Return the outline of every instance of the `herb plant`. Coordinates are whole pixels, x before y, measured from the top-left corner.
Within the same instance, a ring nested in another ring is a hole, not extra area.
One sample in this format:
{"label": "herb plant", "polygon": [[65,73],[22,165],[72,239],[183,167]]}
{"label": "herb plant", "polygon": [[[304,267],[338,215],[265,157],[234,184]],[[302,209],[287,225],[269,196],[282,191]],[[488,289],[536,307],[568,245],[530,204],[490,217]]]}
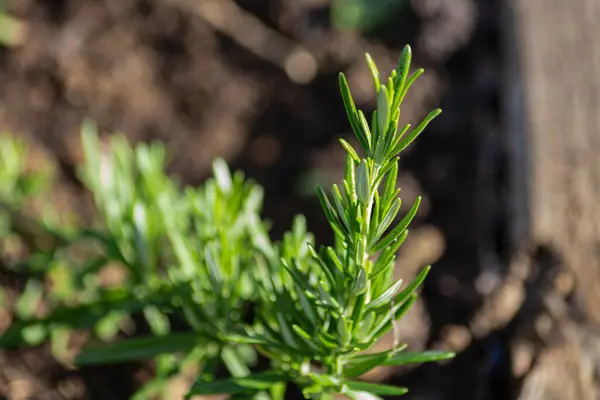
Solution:
{"label": "herb plant", "polygon": [[[318,191],[319,200],[335,236],[335,246],[322,246],[317,250],[309,240],[302,241],[302,231],[295,235],[296,245],[304,248],[296,257],[280,254],[270,260],[268,278],[260,281],[260,302],[255,326],[247,329],[247,338],[274,362],[275,369],[253,377],[252,385],[268,387],[275,382],[292,381],[302,388],[306,398],[326,398],[338,393],[356,398],[364,391],[384,395],[403,395],[408,389],[360,382],[354,379],[379,365],[397,365],[448,358],[453,354],[432,352],[414,354],[401,352],[405,346],[400,344],[387,351],[374,354],[364,354],[379,338],[388,333],[415,301],[416,292],[428,273],[429,267],[424,268],[413,282],[407,283],[401,291],[403,280],[394,280],[395,254],[408,235],[408,226],[418,210],[420,198],[416,199],[407,215],[394,225],[401,203],[396,185],[398,170],[398,154],[406,148],[442,110],[434,110],[414,129],[408,124],[399,130],[400,107],[410,87],[424,70],[420,69],[409,76],[411,52],[407,45],[402,52],[398,65],[387,80],[382,80],[375,64],[368,54],[367,61],[373,77],[377,96],[377,110],[373,112],[370,125],[361,109],[357,110],[344,75],[340,73],[340,87],[349,122],[361,148],[359,152],[346,141],[339,139],[347,153],[345,175],[341,188],[334,184],[329,195],[319,186]],[[224,387],[239,387],[240,392],[248,389],[232,381],[228,384],[197,382],[192,392],[206,394],[219,392]]]}
{"label": "herb plant", "polygon": [[[52,253],[45,274],[51,276],[59,262],[70,286],[61,296],[38,291],[33,303],[44,301],[50,309],[45,315],[20,315],[0,338],[0,347],[35,345],[49,336],[53,342],[65,343],[65,336],[73,329],[93,328],[94,337],[73,361],[78,365],[154,359],[157,374],[134,395],[136,399],[152,398],[165,392],[167,380],[190,367],[199,367],[199,375],[187,395],[231,394],[233,398],[282,399],[289,383],[301,389],[307,399],[329,399],[338,393],[357,399],[364,395],[403,395],[407,388],[363,382],[358,377],[378,366],[436,361],[452,357],[451,353],[437,352],[409,353],[400,342],[380,354],[368,352],[375,342],[391,331],[413,303],[430,267],[424,268],[414,281],[406,284],[394,278],[396,253],[408,235],[408,227],[417,212],[421,198],[416,198],[405,217],[397,218],[402,206],[397,186],[398,156],[441,111],[435,110],[413,129],[408,124],[399,129],[400,107],[410,87],[423,72],[421,68],[410,74],[411,52],[407,45],[389,79],[382,79],[372,58],[366,54],[377,95],[377,107],[369,122],[362,111],[356,108],[344,75],[340,74],[340,88],[344,105],[359,148],[339,139],[347,154],[344,181],[329,192],[318,186],[317,195],[334,235],[334,244],[317,246],[300,215],[280,242],[272,242],[267,223],[261,217],[263,190],[240,172],[232,173],[220,158],[213,163],[213,177],[199,187],[184,187],[165,173],[166,155],[162,144],[129,146],[122,136],[111,137],[106,155],[93,125],[85,123],[82,133],[85,161],[78,174],[91,192],[100,217],[97,224],[61,234],[60,250]],[[116,264],[125,272],[117,287],[106,287],[97,278],[99,270]],[[1,165],[0,178],[15,180],[19,165],[7,158]],[[123,337],[137,314],[147,326],[146,333]],[[69,256],[76,244],[87,243],[83,256]],[[269,368],[256,371],[259,357],[268,361]],[[215,379],[222,366],[230,378]]]}

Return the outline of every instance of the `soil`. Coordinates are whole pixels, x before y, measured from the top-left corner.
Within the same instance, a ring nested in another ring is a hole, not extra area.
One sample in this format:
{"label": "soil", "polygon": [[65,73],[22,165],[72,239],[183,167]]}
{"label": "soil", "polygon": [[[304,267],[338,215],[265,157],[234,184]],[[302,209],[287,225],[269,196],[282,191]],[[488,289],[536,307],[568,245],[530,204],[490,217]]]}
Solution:
{"label": "soil", "polygon": [[[505,159],[499,116],[501,68],[499,2],[492,0],[418,0],[399,8],[388,22],[362,36],[334,29],[329,22],[328,1],[288,0],[239,1],[232,14],[227,0],[206,7],[200,2],[177,0],[7,0],[8,11],[26,21],[30,31],[22,47],[0,50],[0,124],[44,147],[59,160],[66,207],[85,214],[90,212],[73,167],[81,158],[77,132],[84,117],[96,121],[104,132],[124,132],[130,141],[164,140],[172,157],[170,171],[192,185],[206,179],[212,159],[218,155],[266,187],[265,216],[273,221],[273,235],[279,237],[297,213],[305,214],[319,241],[330,240],[330,232],[314,196],[305,194],[314,180],[339,179],[342,157],[336,138],[351,136],[337,87],[337,72],[346,71],[359,108],[371,109],[375,103],[363,54],[369,50],[382,69],[389,71],[406,42],[413,46],[414,63],[427,70],[406,100],[402,118],[413,123],[437,106],[445,110],[401,160],[403,197],[407,205],[418,192],[424,195],[426,202],[415,226],[415,232],[426,232],[408,254],[413,263],[434,262],[434,267],[423,293],[420,336],[410,338],[413,347],[462,347],[457,359],[439,366],[429,365],[383,376],[411,387],[410,399],[511,399],[516,383],[509,355],[510,333],[492,328],[477,337],[469,328],[489,293],[508,277],[510,250],[506,242]],[[140,366],[106,366],[74,372],[64,370],[51,360],[45,349],[0,353],[0,392],[7,398],[20,398],[9,369],[26,375],[33,398],[128,399],[140,380]],[[300,45],[312,56],[297,63],[306,76],[286,69],[286,52],[291,44]],[[266,44],[255,41],[244,45],[245,29],[261,29],[269,35]],[[230,23],[223,27],[218,20],[253,16],[252,23]],[[438,259],[431,259],[431,245],[441,240]],[[317,63],[318,70],[311,75],[311,60]]]}

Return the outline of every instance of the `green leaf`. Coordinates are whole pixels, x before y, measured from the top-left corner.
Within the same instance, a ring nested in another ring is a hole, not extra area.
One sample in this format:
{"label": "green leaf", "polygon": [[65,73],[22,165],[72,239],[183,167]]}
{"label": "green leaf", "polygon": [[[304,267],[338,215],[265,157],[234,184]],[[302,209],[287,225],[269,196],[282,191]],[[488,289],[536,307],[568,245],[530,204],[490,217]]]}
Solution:
{"label": "green leaf", "polygon": [[409,390],[407,388],[366,382],[358,381],[349,381],[344,383],[352,390],[373,393],[377,395],[392,396],[398,396],[406,394]]}
{"label": "green leaf", "polygon": [[361,376],[379,365],[383,365],[391,356],[392,350],[371,354],[364,354],[353,357],[346,361],[343,368],[343,374],[345,377],[354,378]]}
{"label": "green leaf", "polygon": [[397,169],[397,165],[399,158],[400,157],[393,157],[393,158],[385,162],[385,165],[380,169],[374,182],[374,187],[378,187],[381,182],[386,174],[392,169],[395,164]]}
{"label": "green leaf", "polygon": [[[401,130],[397,131],[391,144],[390,145],[391,148],[395,148],[408,130],[411,126],[411,124],[406,124]],[[392,153],[393,155],[393,149],[392,151],[391,155]]]}
{"label": "green leaf", "polygon": [[357,180],[356,184],[357,198],[363,205],[369,203],[370,193],[370,181],[369,177],[368,168],[365,160],[362,160],[359,165],[356,178]]}
{"label": "green leaf", "polygon": [[372,301],[367,305],[367,311],[384,305],[389,302],[403,283],[401,278],[394,283],[383,293],[378,297]]}
{"label": "green leaf", "polygon": [[158,307],[154,306],[147,306],[143,311],[145,317],[153,333],[158,336],[164,336],[170,333],[170,323],[168,318]]}
{"label": "green leaf", "polygon": [[233,377],[240,377],[247,376],[251,374],[251,372],[248,366],[241,358],[233,346],[224,346],[221,352],[221,357],[227,369]]}
{"label": "green leaf", "polygon": [[356,186],[355,167],[355,163],[353,159],[348,155],[346,158],[345,171],[344,186],[346,193],[346,198],[349,204],[355,204],[356,200],[356,192],[355,188]]}
{"label": "green leaf", "polygon": [[370,279],[373,280],[377,278],[380,274],[384,274],[388,269],[394,267],[395,263],[394,264],[395,255],[399,248],[403,243],[408,235],[409,231],[410,230],[406,229],[399,238],[395,241],[389,246],[384,249],[377,260],[374,266],[373,270],[369,275]]}
{"label": "green leaf", "polygon": [[295,324],[292,325],[292,330],[296,333],[311,350],[314,351],[318,352],[320,349],[314,341],[313,337],[299,326]]}
{"label": "green leaf", "polygon": [[371,311],[366,314],[364,318],[359,324],[357,328],[356,335],[357,339],[361,341],[367,338],[369,334],[374,321],[375,321],[375,315],[376,315],[374,311]]}
{"label": "green leaf", "polygon": [[389,208],[387,213],[383,218],[377,229],[377,233],[374,240],[378,240],[381,236],[387,229],[395,219],[401,207],[402,202],[400,198],[396,198]]}
{"label": "green leaf", "polygon": [[392,165],[386,178],[384,188],[383,194],[381,200],[384,206],[390,202],[395,197],[394,194],[396,191],[397,182],[398,168],[397,158],[396,160],[389,161],[393,164]]}
{"label": "green leaf", "polygon": [[343,271],[343,266],[335,251],[331,246],[327,246],[327,253],[330,259],[338,270]]}
{"label": "green leaf", "polygon": [[210,279],[212,285],[215,291],[220,292],[222,288],[223,284],[223,277],[220,269],[214,257],[213,250],[209,246],[205,246],[205,257],[208,268],[208,275]]}
{"label": "green leaf", "polygon": [[415,352],[399,353],[391,357],[383,363],[384,365],[393,366],[398,366],[410,364],[440,361],[450,359],[455,357],[455,352],[433,351],[425,351],[423,352]]}
{"label": "green leaf", "polygon": [[339,317],[337,321],[337,334],[339,335],[340,341],[340,342],[344,344],[348,342],[350,338],[347,325],[345,320],[343,317]]}
{"label": "green leaf", "polygon": [[410,88],[419,77],[424,73],[424,69],[420,68],[419,68],[409,77],[404,86],[402,89],[402,94],[400,98],[401,103],[403,99],[407,93]]}
{"label": "green leaf", "polygon": [[342,228],[336,211],[331,204],[324,190],[319,186],[317,188],[317,192],[321,205],[330,224],[333,228],[338,230],[341,232]]}
{"label": "green leaf", "polygon": [[363,146],[363,148],[368,154],[371,152],[373,144],[372,141],[372,135],[371,130],[363,112],[359,110],[358,113],[359,122],[359,126],[362,130],[362,134],[366,139],[368,144],[367,146]]}
{"label": "green leaf", "polygon": [[56,327],[50,332],[51,352],[54,357],[59,360],[67,360],[69,356],[69,347],[71,335],[71,331],[68,329],[60,327]]}
{"label": "green leaf", "polygon": [[316,311],[313,307],[313,305],[308,299],[303,290],[296,284],[296,291],[299,301],[304,313],[313,324],[317,325],[318,323]]}
{"label": "green leaf", "polygon": [[129,316],[119,310],[112,310],[111,312],[99,320],[94,326],[94,334],[103,341],[108,341],[114,338],[119,332],[121,328],[121,323]]}
{"label": "green leaf", "polygon": [[339,141],[350,156],[355,162],[360,163],[360,158],[354,149],[348,142],[341,138],[340,137]]}
{"label": "green leaf", "polygon": [[[385,85],[382,85],[378,95],[377,104],[378,131],[379,132],[380,140],[383,140],[387,133],[389,122],[389,116],[390,106],[389,102],[388,91]],[[386,148],[382,150],[387,150]]]}
{"label": "green leaf", "polygon": [[48,327],[40,323],[36,323],[27,326],[22,329],[21,336],[21,340],[25,343],[30,346],[36,346],[42,343],[46,338],[49,333]]}
{"label": "green leaf", "polygon": [[389,331],[392,327],[393,323],[404,315],[412,306],[416,300],[416,294],[411,294],[405,301],[399,302],[389,309],[385,310],[385,309],[382,310],[383,316],[374,327],[372,331],[373,336],[371,337],[377,338]]}
{"label": "green leaf", "polygon": [[344,105],[351,127],[355,134],[357,138],[365,150],[370,149],[370,140],[369,135],[361,130],[361,126],[360,121],[358,118],[357,110],[353,100],[351,94],[347,81],[344,74],[340,72],[339,77],[339,81],[340,89]]}
{"label": "green leaf", "polygon": [[352,295],[356,297],[357,296],[365,292],[367,288],[367,275],[365,269],[361,267],[358,274],[351,291]]}
{"label": "green leaf", "polygon": [[16,347],[21,345],[24,339],[24,331],[28,328],[33,326],[49,328],[56,325],[74,329],[81,329],[90,327],[112,311],[119,310],[125,313],[130,314],[134,312],[140,311],[149,304],[153,304],[158,305],[169,302],[173,292],[162,293],[158,292],[144,298],[137,298],[135,295],[124,289],[115,289],[104,292],[101,299],[97,302],[74,307],[62,307],[57,309],[51,313],[45,318],[38,320],[15,321],[0,337],[0,347]]}
{"label": "green leaf", "polygon": [[432,266],[427,266],[421,270],[415,279],[403,290],[396,296],[395,303],[399,303],[403,302],[419,288],[422,284],[426,278]]}
{"label": "green leaf", "polygon": [[30,279],[26,285],[23,293],[16,302],[15,311],[19,318],[24,319],[31,319],[35,314],[44,294],[44,288],[41,282],[35,279]]}
{"label": "green leaf", "polygon": [[240,377],[221,380],[211,381],[197,380],[192,387],[186,396],[186,400],[194,396],[225,394],[233,394],[242,393],[248,391],[257,391],[270,389],[273,385],[289,381],[288,376],[278,372],[268,371],[244,377]]}
{"label": "green leaf", "polygon": [[194,333],[176,333],[161,337],[153,336],[121,340],[111,344],[93,347],[87,347],[75,358],[75,364],[81,366],[95,364],[103,364],[128,362],[153,358],[161,354],[178,353],[188,353],[195,347],[201,343],[203,339]]}
{"label": "green leaf", "polygon": [[418,137],[431,121],[439,115],[442,111],[441,109],[437,109],[430,112],[420,124],[411,131],[408,135],[404,136],[396,146],[391,150],[390,155],[396,155],[401,152],[407,147]]}
{"label": "green leaf", "polygon": [[384,399],[369,392],[361,391],[356,391],[350,390],[346,388],[346,389],[343,393],[344,395],[348,397],[352,400],[384,400]]}
{"label": "green leaf", "polygon": [[292,348],[298,348],[298,345],[295,339],[291,329],[287,322],[287,321],[282,313],[278,313],[277,316],[278,325],[281,331],[282,336],[286,345]]}
{"label": "green leaf", "polygon": [[380,75],[377,67],[374,61],[369,53],[366,53],[365,55],[368,67],[371,73],[374,82],[374,86],[377,94],[378,92],[379,94],[380,86],[381,86],[380,79]]}
{"label": "green leaf", "polygon": [[349,233],[351,228],[349,222],[346,209],[345,210],[343,199],[337,185],[333,184],[332,187],[332,196],[339,216],[342,220],[344,226]]}
{"label": "green leaf", "polygon": [[397,81],[396,86],[400,91],[404,88],[405,84],[409,71],[411,63],[412,57],[412,50],[410,46],[406,45],[403,49],[399,58],[398,64],[396,69],[397,73]]}
{"label": "green leaf", "polygon": [[377,244],[371,249],[372,252],[376,252],[386,247],[401,236],[415,216],[418,210],[422,197],[418,196],[412,206],[409,212],[391,232],[387,235]]}
{"label": "green leaf", "polygon": [[282,263],[284,267],[288,272],[294,281],[302,290],[310,292],[312,291],[312,288],[307,277],[305,275],[299,268],[294,259],[294,264],[293,268],[288,265],[286,260],[282,259]]}
{"label": "green leaf", "polygon": [[225,193],[229,193],[231,191],[233,184],[232,185],[231,173],[228,167],[226,161],[218,157],[213,163],[213,173],[220,190]]}
{"label": "green leaf", "polygon": [[335,301],[324,287],[323,283],[321,281],[318,286],[319,291],[320,299],[321,300],[323,305],[330,308],[337,309],[339,308],[339,304]]}

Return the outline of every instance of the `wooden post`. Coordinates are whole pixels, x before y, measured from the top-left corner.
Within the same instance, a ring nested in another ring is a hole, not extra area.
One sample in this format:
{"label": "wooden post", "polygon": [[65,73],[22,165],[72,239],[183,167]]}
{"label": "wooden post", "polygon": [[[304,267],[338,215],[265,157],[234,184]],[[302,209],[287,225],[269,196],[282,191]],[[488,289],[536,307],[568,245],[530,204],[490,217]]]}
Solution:
{"label": "wooden post", "polygon": [[506,116],[513,170],[512,174],[513,238],[517,242],[527,238],[556,250],[577,278],[577,297],[590,323],[600,324],[600,0],[513,0],[507,16],[507,52],[511,66],[507,71],[507,98]]}
{"label": "wooden post", "polygon": [[548,341],[522,385],[518,400],[548,399],[591,400],[600,398],[600,383],[596,382],[594,370],[600,367],[600,0],[508,0],[504,7],[505,47],[506,63],[504,87],[504,121],[511,168],[510,206],[511,210],[511,236],[515,249],[527,242],[549,248],[560,257],[562,263],[575,277],[574,303],[579,314],[575,317],[572,307],[556,325],[554,340]]}

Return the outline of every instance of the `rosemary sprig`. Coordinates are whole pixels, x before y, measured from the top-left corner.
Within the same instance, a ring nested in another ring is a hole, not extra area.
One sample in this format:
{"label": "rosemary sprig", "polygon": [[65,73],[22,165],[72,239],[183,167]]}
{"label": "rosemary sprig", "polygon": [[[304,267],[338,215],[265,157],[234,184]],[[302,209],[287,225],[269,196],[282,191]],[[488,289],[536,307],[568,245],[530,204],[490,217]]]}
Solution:
{"label": "rosemary sprig", "polygon": [[[269,281],[260,285],[262,302],[258,313],[260,322],[248,333],[266,355],[274,360],[279,369],[288,371],[286,378],[302,387],[307,398],[323,398],[338,393],[354,396],[364,390],[377,394],[404,394],[407,389],[378,385],[366,385],[351,380],[381,364],[401,364],[401,360],[413,359],[400,354],[405,345],[400,345],[385,352],[367,356],[362,353],[389,331],[414,303],[417,290],[427,275],[430,267],[425,267],[414,281],[403,285],[402,281],[393,279],[396,252],[407,236],[409,224],[416,215],[421,199],[416,197],[408,214],[395,223],[401,206],[396,183],[398,171],[398,154],[410,145],[440,110],[434,110],[412,131],[409,124],[399,129],[400,107],[409,89],[423,70],[418,70],[409,76],[411,49],[407,45],[402,52],[397,66],[387,80],[382,80],[373,59],[367,54],[367,61],[374,80],[377,94],[377,108],[372,114],[370,125],[363,112],[356,108],[345,76],[340,73],[339,80],[342,97],[350,125],[361,147],[357,150],[341,138],[340,142],[347,152],[345,176],[341,186],[333,185],[329,195],[319,186],[317,192],[322,208],[335,236],[335,245],[314,248],[310,240],[305,241],[310,255],[297,258],[284,255],[279,259],[270,258],[271,270]],[[428,353],[423,362],[452,357],[451,353]],[[273,284],[273,275],[284,284]]]}

